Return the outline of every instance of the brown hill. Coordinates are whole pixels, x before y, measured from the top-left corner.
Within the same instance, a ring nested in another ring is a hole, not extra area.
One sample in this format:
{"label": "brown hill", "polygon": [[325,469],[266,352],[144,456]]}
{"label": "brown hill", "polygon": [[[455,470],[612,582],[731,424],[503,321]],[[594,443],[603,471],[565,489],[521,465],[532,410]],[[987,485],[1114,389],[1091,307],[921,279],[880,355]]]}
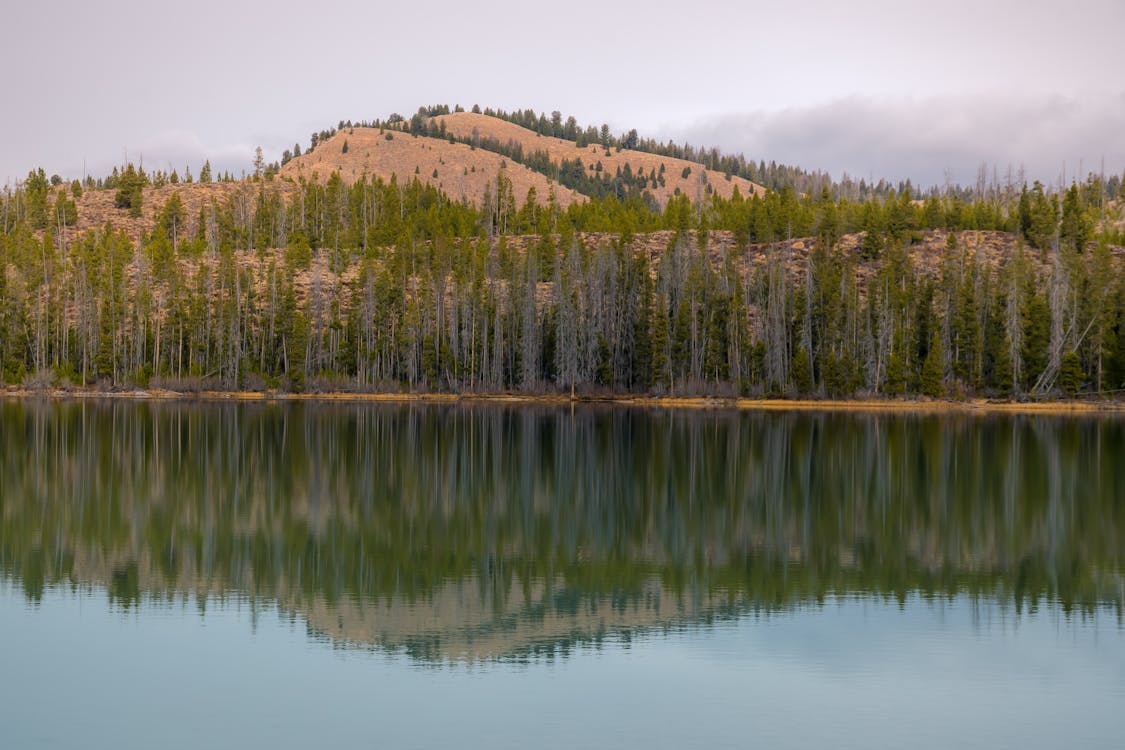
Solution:
{"label": "brown hill", "polygon": [[[495,153],[442,139],[419,136],[397,131],[381,133],[378,129],[357,127],[340,131],[310,152],[290,161],[280,170],[283,177],[325,180],[335,170],[347,182],[353,182],[365,174],[389,180],[395,174],[400,183],[415,177],[438,188],[455,200],[466,199],[473,204],[479,206],[489,183],[494,194],[497,174],[503,169],[512,186],[516,202],[522,205],[530,188],[535,187],[539,203],[546,204],[552,185],[559,205],[564,208],[577,201],[586,200],[581,194],[552,182],[546,177]],[[346,140],[349,151],[342,151]]]}
{"label": "brown hill", "polygon": [[707,194],[707,187],[728,199],[736,185],[744,197],[753,193],[764,194],[764,188],[741,177],[727,177],[724,173],[706,169],[703,165],[685,160],[640,151],[608,149],[592,144],[579,148],[575,142],[542,135],[501,119],[469,112],[461,112],[432,118],[439,126],[444,122],[447,132],[461,138],[495,139],[502,144],[519,143],[527,155],[540,150],[548,154],[553,163],[560,164],[562,160],[580,158],[592,175],[598,162],[611,176],[628,165],[633,173],[642,172],[647,175],[654,171],[659,174],[663,165],[665,182],[663,187],[650,188],[650,192],[661,204],[665,204],[678,190],[693,200]]}
{"label": "brown hill", "polygon": [[[479,206],[488,187],[495,194],[496,177],[502,170],[511,183],[515,201],[521,205],[533,186],[540,204],[546,204],[552,189],[561,208],[587,200],[586,196],[500,154],[463,143],[451,143],[445,139],[412,135],[406,132],[357,127],[340,131],[311,151],[286,163],[270,187],[288,193],[299,178],[325,180],[336,170],[349,184],[364,175],[390,180],[394,175],[401,183],[416,178],[445,192],[451,198]],[[462,138],[493,139],[503,144],[519,143],[526,154],[544,151],[555,164],[580,158],[592,175],[598,161],[609,175],[628,166],[634,173],[659,174],[662,166],[665,185],[648,188],[655,199],[663,205],[678,191],[695,200],[713,191],[728,198],[736,185],[744,195],[765,190],[751,181],[710,170],[694,162],[637,151],[606,149],[594,144],[579,148],[571,141],[545,136],[498,118],[464,112],[434,118],[434,123],[443,123],[450,134]],[[69,238],[109,223],[136,239],[155,225],[156,215],[171,195],[178,192],[186,210],[186,233],[193,233],[200,207],[214,199],[220,202],[241,193],[251,196],[258,189],[252,182],[179,184],[144,188],[144,211],[140,217],[130,216],[127,210],[114,207],[114,190],[88,190],[77,200],[78,224],[65,230]]]}

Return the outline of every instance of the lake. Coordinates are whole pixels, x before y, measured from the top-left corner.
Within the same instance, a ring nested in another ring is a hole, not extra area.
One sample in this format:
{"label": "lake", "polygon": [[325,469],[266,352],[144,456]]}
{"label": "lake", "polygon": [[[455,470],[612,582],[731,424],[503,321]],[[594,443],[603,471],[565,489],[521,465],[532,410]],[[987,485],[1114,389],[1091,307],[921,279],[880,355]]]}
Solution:
{"label": "lake", "polygon": [[1125,418],[1110,416],[933,415],[484,405],[64,401],[0,401],[0,744],[4,747],[444,747],[497,748],[1120,747],[1125,717]]}

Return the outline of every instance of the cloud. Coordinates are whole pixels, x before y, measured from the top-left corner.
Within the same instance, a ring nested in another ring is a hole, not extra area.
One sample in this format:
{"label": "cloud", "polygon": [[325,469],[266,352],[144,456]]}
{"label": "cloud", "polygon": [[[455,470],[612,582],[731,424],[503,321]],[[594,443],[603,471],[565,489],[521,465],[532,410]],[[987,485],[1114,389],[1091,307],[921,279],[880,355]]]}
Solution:
{"label": "cloud", "polygon": [[744,153],[748,158],[797,165],[810,170],[826,170],[838,179],[845,171],[856,178],[910,179],[918,186],[942,185],[948,177],[953,183],[972,184],[982,162],[1004,175],[1010,165],[1014,174],[1023,166],[1027,179],[1057,182],[1065,167],[1068,180],[1077,173],[1080,161],[1084,172],[1099,170],[1103,157],[1107,173],[1119,173],[1125,165],[1125,91],[1111,96],[1053,96],[1036,98],[999,95],[936,96],[927,98],[877,98],[852,96],[809,107],[727,114],[694,123],[673,134],[677,140]]}

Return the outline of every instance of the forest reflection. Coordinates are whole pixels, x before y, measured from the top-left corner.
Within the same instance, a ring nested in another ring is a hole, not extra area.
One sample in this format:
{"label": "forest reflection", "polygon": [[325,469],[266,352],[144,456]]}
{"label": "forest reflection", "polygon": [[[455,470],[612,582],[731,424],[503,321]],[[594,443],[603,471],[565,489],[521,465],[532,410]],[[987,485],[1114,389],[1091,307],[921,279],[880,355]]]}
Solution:
{"label": "forest reflection", "polygon": [[0,403],[0,574],[18,583],[32,603],[50,586],[102,586],[120,608],[178,598],[246,598],[306,618],[313,633],[343,643],[403,649],[421,659],[485,659],[565,649],[614,634],[808,606],[839,596],[896,599],[965,596],[1027,611],[1049,605],[1073,617],[1108,613],[1121,623],[1125,585],[1125,422],[1115,418],[807,413],[435,405],[231,404],[12,401]]}

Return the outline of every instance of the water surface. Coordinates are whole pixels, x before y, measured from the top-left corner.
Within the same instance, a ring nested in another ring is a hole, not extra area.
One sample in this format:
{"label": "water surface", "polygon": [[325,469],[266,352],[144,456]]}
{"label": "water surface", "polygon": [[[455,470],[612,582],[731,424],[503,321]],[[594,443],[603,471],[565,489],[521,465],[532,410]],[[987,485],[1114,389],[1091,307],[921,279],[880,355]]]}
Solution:
{"label": "water surface", "polygon": [[1117,747],[1125,698],[1125,462],[1125,421],[1101,417],[767,413],[480,406],[3,402],[0,413],[0,725],[17,746],[151,747],[356,745],[378,747],[790,747],[829,746]]}

